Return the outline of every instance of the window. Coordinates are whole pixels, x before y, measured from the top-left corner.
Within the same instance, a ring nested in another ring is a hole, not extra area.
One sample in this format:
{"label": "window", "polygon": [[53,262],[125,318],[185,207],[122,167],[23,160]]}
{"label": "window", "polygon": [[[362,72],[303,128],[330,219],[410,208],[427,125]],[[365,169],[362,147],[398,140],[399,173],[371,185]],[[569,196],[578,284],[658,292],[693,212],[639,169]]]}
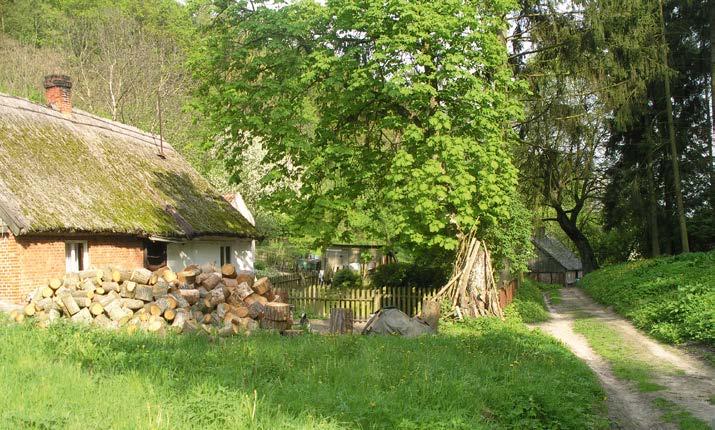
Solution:
{"label": "window", "polygon": [[167,243],[158,241],[146,240],[144,244],[145,250],[145,267],[151,270],[156,270],[167,265]]}
{"label": "window", "polygon": [[66,272],[77,272],[81,270],[86,270],[89,266],[89,259],[87,241],[71,241],[65,243],[66,259]]}
{"label": "window", "polygon": [[232,259],[231,258],[231,247],[229,246],[221,246],[220,249],[220,265],[223,266],[224,264],[231,263]]}

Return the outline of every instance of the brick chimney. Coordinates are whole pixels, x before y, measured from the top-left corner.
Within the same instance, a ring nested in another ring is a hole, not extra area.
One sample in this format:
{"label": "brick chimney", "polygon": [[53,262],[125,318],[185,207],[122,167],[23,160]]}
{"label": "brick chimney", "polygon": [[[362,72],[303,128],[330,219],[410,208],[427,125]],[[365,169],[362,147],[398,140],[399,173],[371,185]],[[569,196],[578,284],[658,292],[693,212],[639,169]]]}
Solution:
{"label": "brick chimney", "polygon": [[65,75],[53,74],[44,77],[45,96],[47,104],[53,109],[60,112],[65,115],[70,115],[72,111],[71,91],[72,85],[70,77]]}

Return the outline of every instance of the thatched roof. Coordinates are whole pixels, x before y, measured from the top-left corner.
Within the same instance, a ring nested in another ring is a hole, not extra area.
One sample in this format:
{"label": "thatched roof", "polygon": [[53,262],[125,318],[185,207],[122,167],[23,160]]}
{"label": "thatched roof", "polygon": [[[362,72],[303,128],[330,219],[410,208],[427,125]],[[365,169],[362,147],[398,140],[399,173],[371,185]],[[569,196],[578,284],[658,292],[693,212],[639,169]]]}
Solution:
{"label": "thatched roof", "polygon": [[582,264],[579,258],[558,240],[547,235],[538,235],[532,239],[535,246],[550,256],[568,271],[577,271],[582,270]]}
{"label": "thatched roof", "polygon": [[100,118],[75,109],[70,117],[43,106],[18,98],[0,94],[0,218],[7,223],[16,235],[46,233],[98,233],[169,237],[222,236],[256,237],[257,233],[247,220],[227,202],[168,144],[164,143],[164,157],[159,156],[159,137],[130,126]]}

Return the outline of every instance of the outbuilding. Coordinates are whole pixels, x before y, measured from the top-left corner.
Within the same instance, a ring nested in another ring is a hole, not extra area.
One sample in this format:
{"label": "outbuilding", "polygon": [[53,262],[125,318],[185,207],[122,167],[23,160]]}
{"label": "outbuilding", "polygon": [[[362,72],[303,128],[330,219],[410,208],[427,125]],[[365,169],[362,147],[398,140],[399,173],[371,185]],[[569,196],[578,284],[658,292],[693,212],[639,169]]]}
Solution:
{"label": "outbuilding", "polygon": [[233,263],[240,270],[253,270],[252,239],[258,235],[252,224],[189,165],[183,157],[159,136],[73,108],[71,101],[71,81],[66,75],[52,75],[45,78],[47,106],[0,93],[0,300],[19,301],[27,293],[51,277],[61,277],[64,273],[113,265],[119,268],[145,267],[153,269],[166,265],[177,271],[190,264]]}
{"label": "outbuilding", "polygon": [[560,284],[566,286],[572,285],[583,276],[582,264],[579,258],[561,242],[542,231],[532,239],[535,249],[536,255],[528,264],[529,271],[528,276],[536,281],[551,284]]}

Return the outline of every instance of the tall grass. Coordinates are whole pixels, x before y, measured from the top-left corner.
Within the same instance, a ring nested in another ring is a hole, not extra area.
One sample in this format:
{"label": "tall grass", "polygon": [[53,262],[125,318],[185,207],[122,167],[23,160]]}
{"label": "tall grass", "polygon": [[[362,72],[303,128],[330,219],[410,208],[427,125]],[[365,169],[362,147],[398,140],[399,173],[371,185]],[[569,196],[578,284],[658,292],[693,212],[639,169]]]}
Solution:
{"label": "tall grass", "polygon": [[679,343],[687,341],[699,341],[715,347],[715,251],[707,253],[694,253],[683,255],[631,262],[607,267],[589,274],[583,278],[582,283],[587,292],[599,302],[613,306],[615,310],[633,321],[636,326],[645,330],[655,337],[671,343]]}
{"label": "tall grass", "polygon": [[560,299],[559,291],[560,285],[538,283],[525,277],[518,287],[513,301],[505,309],[505,314],[507,318],[526,323],[534,323],[548,321],[550,317],[548,311],[544,298],[545,293],[553,303],[557,303]]}
{"label": "tall grass", "polygon": [[64,325],[43,329],[0,322],[0,428],[76,429],[85,428],[138,429],[220,428],[273,429],[387,429],[602,428],[605,424],[601,417],[603,393],[590,370],[553,339],[515,325],[488,321],[446,327],[447,335],[417,338],[345,336],[335,337],[308,335],[288,338],[269,334],[217,340],[201,336],[122,334]]}

